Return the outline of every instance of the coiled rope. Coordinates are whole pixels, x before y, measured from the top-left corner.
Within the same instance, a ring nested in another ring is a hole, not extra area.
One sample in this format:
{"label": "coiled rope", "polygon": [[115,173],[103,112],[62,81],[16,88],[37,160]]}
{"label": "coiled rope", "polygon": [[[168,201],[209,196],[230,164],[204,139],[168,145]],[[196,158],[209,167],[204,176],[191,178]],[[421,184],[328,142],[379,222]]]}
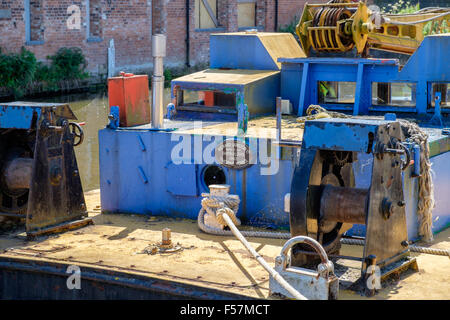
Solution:
{"label": "coiled rope", "polygon": [[351,116],[341,113],[327,110],[319,105],[311,105],[307,108],[306,112],[306,116],[298,117],[296,120],[296,122],[300,123],[300,128],[304,128],[304,123],[308,120],[312,120],[324,118],[351,118]]}
{"label": "coiled rope", "polygon": [[[233,235],[232,231],[226,230],[211,226],[205,224],[204,219],[205,212],[211,216],[217,218],[218,223],[225,225],[223,221],[221,221],[221,213],[226,212],[236,225],[240,225],[240,221],[236,216],[239,206],[240,201],[238,196],[229,195],[226,197],[213,196],[208,194],[202,194],[203,198],[201,202],[202,207],[199,212],[198,219],[197,219],[199,228],[206,233],[223,236]],[[271,238],[280,239],[290,239],[291,237],[290,233],[286,232],[280,232],[248,231],[240,231],[244,236],[249,237]]]}

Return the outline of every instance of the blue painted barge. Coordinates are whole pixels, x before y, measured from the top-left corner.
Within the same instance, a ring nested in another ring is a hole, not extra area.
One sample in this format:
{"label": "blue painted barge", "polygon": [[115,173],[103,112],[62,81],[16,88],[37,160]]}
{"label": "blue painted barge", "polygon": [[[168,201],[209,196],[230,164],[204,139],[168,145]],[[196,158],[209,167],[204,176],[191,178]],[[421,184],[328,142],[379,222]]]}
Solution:
{"label": "blue painted barge", "polygon": [[[117,110],[112,109],[109,126],[99,132],[100,176],[100,192],[86,193],[87,206],[95,225],[25,244],[20,233],[0,237],[0,298],[5,299],[172,299],[184,298],[205,299],[262,299],[270,296],[267,272],[261,269],[234,238],[200,233],[196,222],[203,194],[210,192],[210,184],[228,184],[231,192],[241,199],[237,215],[246,230],[261,227],[268,229],[289,229],[289,220],[291,183],[301,155],[301,148],[314,146],[326,149],[344,145],[356,153],[352,167],[356,188],[365,188],[370,185],[374,161],[366,140],[369,131],[395,122],[395,118],[414,118],[428,134],[436,204],[433,210],[433,231],[439,246],[446,248],[450,219],[448,191],[450,187],[450,138],[446,129],[429,125],[432,115],[439,115],[445,125],[448,111],[450,73],[447,53],[450,46],[450,36],[427,37],[402,69],[395,59],[307,58],[291,35],[251,32],[211,35],[211,68],[172,81],[172,103],[168,106],[163,128],[153,128],[150,124],[123,128],[117,122]],[[436,274],[435,266],[444,266],[440,257],[418,255],[418,265],[424,270],[422,283],[415,274],[402,280],[405,291],[399,289],[396,298],[448,298],[447,275]],[[323,134],[308,134],[308,146],[302,145],[305,123],[298,120],[311,104],[353,115],[355,119],[347,122],[331,119],[324,127],[340,127]],[[419,199],[417,169],[411,161],[402,176],[408,239],[418,239],[417,203]],[[285,240],[252,238],[258,253],[270,263],[274,263]],[[341,279],[342,299],[356,298],[347,292],[352,274],[360,274],[359,264],[345,263],[339,257],[334,262]],[[167,227],[171,228],[173,241],[181,250],[174,254],[162,254],[154,251]],[[73,266],[79,267],[83,288],[80,292],[67,287],[67,275]],[[361,236],[366,235],[366,226],[355,223],[346,235]],[[341,252],[346,259],[361,253],[354,247],[343,245]],[[242,150],[245,157],[241,159],[232,154],[231,163],[226,156],[228,145],[234,150]],[[418,152],[413,143],[406,143],[411,159],[417,160]],[[390,288],[383,288],[380,298],[392,298]],[[417,61],[429,61],[426,71],[418,69]],[[350,131],[361,135],[344,135]],[[385,118],[376,114],[389,113]],[[26,291],[24,284],[31,284]]]}
{"label": "blue painted barge", "polygon": [[[234,33],[211,35],[211,65],[210,69],[172,80],[172,105],[162,130],[154,130],[148,125],[124,128],[107,128],[99,132],[102,209],[106,212],[126,212],[139,214],[158,215],[197,219],[201,194],[207,192],[209,183],[225,183],[231,186],[231,193],[239,195],[242,202],[237,216],[247,225],[274,228],[289,228],[289,216],[285,211],[285,196],[290,192],[292,175],[298,158],[299,149],[285,144],[302,142],[302,129],[300,124],[296,124],[295,117],[304,115],[309,104],[319,105],[329,110],[344,111],[358,117],[371,114],[396,112],[398,117],[416,118],[423,128],[428,127],[432,167],[437,174],[434,181],[436,204],[433,231],[438,232],[448,227],[450,220],[447,192],[449,187],[450,173],[446,164],[450,158],[450,138],[442,129],[428,125],[434,110],[434,95],[450,82],[450,66],[447,53],[450,47],[450,35],[427,36],[419,48],[402,68],[396,59],[330,58],[307,58],[290,34]],[[229,139],[242,141],[257,157],[265,153],[269,155],[244,168],[237,168],[220,164],[214,154],[220,144]],[[417,239],[417,179],[409,170],[404,175],[404,185],[408,199],[407,214],[410,239]],[[287,101],[291,108],[290,115],[283,116],[281,144],[277,140],[275,112],[277,96]],[[354,169],[358,186],[367,184],[367,163],[357,162]],[[338,93],[334,98],[322,97],[321,86],[324,82]],[[441,113],[446,114],[450,108],[447,90],[440,104]],[[208,107],[204,94],[214,94],[216,105]],[[355,226],[348,234],[363,235],[364,231]],[[389,88],[389,96],[386,91],[380,93],[380,88]],[[423,61],[427,61],[427,67],[422,70]],[[215,180],[208,180],[209,174],[213,174]]]}

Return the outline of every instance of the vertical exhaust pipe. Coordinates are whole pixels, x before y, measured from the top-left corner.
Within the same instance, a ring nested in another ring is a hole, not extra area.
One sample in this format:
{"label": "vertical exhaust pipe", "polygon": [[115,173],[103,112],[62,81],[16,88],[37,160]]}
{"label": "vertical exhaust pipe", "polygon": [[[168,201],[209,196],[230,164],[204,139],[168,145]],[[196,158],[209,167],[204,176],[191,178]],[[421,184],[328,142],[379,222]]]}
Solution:
{"label": "vertical exhaust pipe", "polygon": [[163,128],[163,104],[164,76],[163,59],[166,55],[166,36],[162,34],[152,35],[152,47],[153,65],[152,90],[152,128]]}

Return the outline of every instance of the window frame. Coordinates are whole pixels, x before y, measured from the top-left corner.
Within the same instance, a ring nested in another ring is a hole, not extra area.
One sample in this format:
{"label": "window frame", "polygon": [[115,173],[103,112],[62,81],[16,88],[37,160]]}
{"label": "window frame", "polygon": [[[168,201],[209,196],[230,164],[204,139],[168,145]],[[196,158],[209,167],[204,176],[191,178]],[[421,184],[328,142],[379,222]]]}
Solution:
{"label": "window frame", "polygon": [[[90,10],[90,0],[86,0],[86,36],[87,42],[101,42],[103,41],[103,37],[99,36],[91,36],[90,23],[91,23]],[[101,22],[102,18],[100,15],[100,20]]]}
{"label": "window frame", "polygon": [[31,46],[34,45],[43,45],[45,42],[45,31],[43,35],[44,40],[31,40],[31,5],[30,0],[26,0],[24,1],[25,21],[25,45]]}
{"label": "window frame", "polygon": [[[197,32],[210,32],[225,31],[224,27],[220,26],[218,19],[218,9],[219,1],[215,0],[216,4],[216,11],[214,17],[214,19],[211,15],[212,11],[208,10],[204,3],[208,1],[206,0],[198,0],[199,5],[198,9],[195,5],[197,3],[195,0],[194,5],[194,30]],[[200,18],[200,7],[202,3],[206,10],[215,27],[213,27],[207,28],[209,27],[202,28],[200,23],[201,22],[197,20],[197,16],[199,20]],[[197,14],[197,10],[199,10],[198,15]],[[197,21],[198,22],[198,26],[200,27],[197,27]],[[211,9],[210,6],[209,9]]]}

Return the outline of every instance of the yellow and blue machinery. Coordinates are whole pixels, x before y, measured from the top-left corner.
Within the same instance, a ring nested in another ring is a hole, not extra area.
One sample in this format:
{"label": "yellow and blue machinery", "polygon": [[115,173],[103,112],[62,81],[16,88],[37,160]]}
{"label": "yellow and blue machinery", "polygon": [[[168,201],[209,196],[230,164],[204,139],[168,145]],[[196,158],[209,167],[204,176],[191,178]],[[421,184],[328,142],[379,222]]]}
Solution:
{"label": "yellow and blue machinery", "polygon": [[296,33],[306,54],[309,55],[312,48],[316,52],[346,52],[356,48],[357,54],[368,55],[368,49],[374,49],[398,53],[411,54],[415,52],[423,40],[425,34],[450,33],[450,10],[446,8],[424,8],[414,13],[404,14],[383,14],[377,6],[369,6],[363,2],[356,2],[348,0],[333,0],[323,4],[305,4],[302,15],[296,28]]}
{"label": "yellow and blue machinery", "polygon": [[[449,84],[450,67],[448,60],[448,53],[450,49],[450,34],[436,35],[426,37],[417,50],[409,59],[405,65],[401,67],[397,59],[351,58],[330,57],[324,58],[315,57],[301,58],[279,58],[282,64],[281,81],[281,96],[286,98],[293,102],[294,114],[303,115],[309,105],[313,104],[322,106],[330,110],[348,111],[355,115],[366,115],[370,112],[411,112],[421,114],[434,112],[434,103],[435,93],[441,93],[441,112],[446,114],[449,110]],[[323,95],[320,89],[320,84],[327,84],[336,88],[336,95]],[[426,68],[423,67],[426,62]]]}

